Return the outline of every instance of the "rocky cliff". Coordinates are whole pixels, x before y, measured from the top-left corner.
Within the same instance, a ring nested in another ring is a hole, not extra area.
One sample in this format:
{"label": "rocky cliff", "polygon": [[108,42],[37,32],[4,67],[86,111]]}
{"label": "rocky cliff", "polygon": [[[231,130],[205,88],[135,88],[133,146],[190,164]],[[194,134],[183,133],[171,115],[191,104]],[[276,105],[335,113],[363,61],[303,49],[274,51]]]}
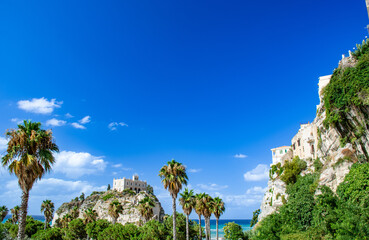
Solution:
{"label": "rocky cliff", "polygon": [[[343,182],[345,177],[353,163],[358,162],[365,162],[369,160],[369,79],[369,43],[364,41],[355,54],[350,53],[350,57],[341,59],[339,66],[334,72],[329,82],[319,94],[321,102],[317,107],[317,115],[312,124],[316,141],[309,139],[306,141],[312,141],[313,151],[315,151],[314,158],[301,158],[307,164],[299,173],[300,176],[308,173],[316,173],[320,175],[319,179],[318,186],[326,185],[334,192],[336,192],[338,185]],[[292,146],[291,149],[287,154],[283,156],[282,163],[271,167],[268,187],[260,207],[261,211],[258,219],[260,221],[270,214],[276,211],[288,200],[288,196],[286,192],[286,183],[283,179],[284,169],[285,162],[291,162],[296,155]],[[315,194],[320,194],[319,187],[317,187]]]}
{"label": "rocky cliff", "polygon": [[74,215],[79,218],[83,219],[84,218],[83,214],[86,209],[91,208],[96,211],[98,216],[97,219],[105,219],[109,221],[113,221],[112,220],[108,213],[109,204],[113,201],[117,200],[122,204],[123,208],[123,213],[118,216],[117,223],[123,224],[130,223],[139,224],[143,219],[140,215],[137,207],[140,201],[147,196],[151,197],[155,201],[155,206],[153,209],[153,215],[152,219],[155,219],[161,222],[165,214],[160,202],[155,195],[147,193],[143,191],[137,194],[131,191],[121,192],[114,190],[110,190],[105,192],[94,192],[89,196],[84,199],[82,198],[76,198],[69,202],[63,203],[60,207],[56,212],[52,221],[53,226],[61,219],[67,214]]}

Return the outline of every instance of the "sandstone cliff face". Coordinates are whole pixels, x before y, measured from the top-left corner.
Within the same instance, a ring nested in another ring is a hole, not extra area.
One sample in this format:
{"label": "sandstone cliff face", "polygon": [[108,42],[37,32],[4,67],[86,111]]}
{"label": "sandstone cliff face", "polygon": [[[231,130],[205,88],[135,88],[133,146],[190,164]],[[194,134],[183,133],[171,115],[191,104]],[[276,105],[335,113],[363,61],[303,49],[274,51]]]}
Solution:
{"label": "sandstone cliff face", "polygon": [[[155,203],[155,207],[153,209],[154,214],[152,218],[161,222],[165,214],[163,209],[159,201],[156,197],[145,192],[141,192],[135,195],[131,195],[126,193],[122,193],[114,191],[110,191],[103,193],[99,193],[93,194],[89,196],[83,201],[73,200],[71,202],[65,203],[57,210],[52,221],[52,225],[55,225],[58,219],[60,219],[68,213],[71,214],[71,212],[74,207],[78,207],[79,213],[78,218],[84,219],[83,214],[85,210],[91,207],[96,211],[98,216],[97,219],[105,219],[109,221],[113,221],[112,220],[108,213],[109,204],[114,200],[118,200],[122,204],[123,208],[123,213],[118,216],[117,222],[122,224],[131,223],[137,224],[141,221],[143,221],[143,219],[140,215],[137,207],[142,199],[146,196],[150,196],[154,199]],[[106,197],[107,195],[111,196],[110,198]]]}
{"label": "sandstone cliff face", "polygon": [[[369,145],[369,109],[368,105],[360,109],[353,107],[346,113],[347,122],[338,124],[335,128],[331,127],[326,128],[324,125],[325,115],[324,105],[321,103],[317,108],[317,115],[312,124],[316,125],[317,133],[319,136],[319,141],[316,145],[317,149],[317,156],[323,165],[321,170],[319,182],[320,186],[325,185],[332,189],[333,192],[336,192],[338,185],[344,181],[346,174],[348,174],[353,163],[362,161],[364,158],[368,159]],[[260,221],[267,216],[278,210],[279,207],[283,205],[283,201],[288,199],[286,192],[286,184],[275,173],[270,179],[268,183],[268,187],[260,207],[261,211],[258,219]],[[300,175],[314,172],[314,168],[313,159],[304,159],[307,164],[307,168]],[[351,140],[349,143],[345,143],[341,140],[347,136],[350,136]],[[289,161],[292,159],[291,154],[286,154],[283,161]],[[358,128],[361,128],[360,138],[356,138],[357,134],[356,132]],[[319,190],[314,194],[320,194]]]}

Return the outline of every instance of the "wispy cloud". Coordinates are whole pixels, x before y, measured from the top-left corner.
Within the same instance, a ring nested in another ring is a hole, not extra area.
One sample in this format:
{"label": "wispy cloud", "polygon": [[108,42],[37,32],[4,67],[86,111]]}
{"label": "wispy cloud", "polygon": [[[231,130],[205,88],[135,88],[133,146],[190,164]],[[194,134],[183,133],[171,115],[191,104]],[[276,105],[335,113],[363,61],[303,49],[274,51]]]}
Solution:
{"label": "wispy cloud", "polygon": [[242,158],[240,159],[244,158],[247,158],[247,155],[243,154],[239,153],[241,154],[238,154],[234,155],[234,158]]}
{"label": "wispy cloud", "polygon": [[72,125],[72,126],[77,129],[86,129],[86,127],[76,122],[74,122],[70,124]]}
{"label": "wispy cloud", "polygon": [[69,113],[66,113],[65,116],[67,118],[73,118],[74,116]]}
{"label": "wispy cloud", "polygon": [[228,185],[220,185],[213,183],[209,184],[197,184],[198,187],[207,191],[217,191],[228,188]]}
{"label": "wispy cloud", "polygon": [[14,123],[19,124],[23,123],[23,120],[16,118],[12,118],[10,121]]}
{"label": "wispy cloud", "polygon": [[90,154],[91,153],[83,152],[63,151],[54,155],[56,160],[53,170],[57,173],[58,172],[65,174],[68,177],[72,178],[76,178],[85,175],[93,174],[103,172],[106,166],[106,163],[102,157],[97,157]]}
{"label": "wispy cloud", "polygon": [[118,129],[116,128],[120,126],[122,127],[126,126],[127,128],[128,126],[126,123],[122,122],[111,122],[108,126],[109,129],[113,131]]}
{"label": "wispy cloud", "polygon": [[42,97],[44,98],[34,98],[31,100],[22,100],[18,101],[18,108],[28,112],[40,114],[49,114],[53,112],[55,108],[60,108],[63,103],[62,101],[58,102],[57,103],[56,99],[51,99],[49,102],[46,98]]}
{"label": "wispy cloud", "polygon": [[63,120],[59,120],[55,118],[53,118],[46,121],[46,123],[47,126],[55,126],[53,127],[64,126],[66,123],[67,122]]}
{"label": "wispy cloud", "polygon": [[84,124],[86,124],[90,122],[91,121],[91,117],[90,116],[86,116],[80,120],[79,119],[79,123]]}
{"label": "wispy cloud", "polygon": [[269,168],[267,165],[263,164],[259,164],[253,169],[252,170],[245,173],[244,176],[245,181],[255,181],[268,180],[269,178]]}
{"label": "wispy cloud", "polygon": [[7,144],[8,142],[6,138],[2,137],[0,137],[0,154],[7,149]]}
{"label": "wispy cloud", "polygon": [[246,194],[251,195],[249,194],[256,195],[261,195],[259,194],[263,195],[266,191],[267,189],[267,187],[263,188],[259,186],[254,186],[256,187],[253,187],[247,190],[246,193]]}
{"label": "wispy cloud", "polygon": [[201,169],[188,169],[188,172],[193,173],[197,173],[203,170]]}

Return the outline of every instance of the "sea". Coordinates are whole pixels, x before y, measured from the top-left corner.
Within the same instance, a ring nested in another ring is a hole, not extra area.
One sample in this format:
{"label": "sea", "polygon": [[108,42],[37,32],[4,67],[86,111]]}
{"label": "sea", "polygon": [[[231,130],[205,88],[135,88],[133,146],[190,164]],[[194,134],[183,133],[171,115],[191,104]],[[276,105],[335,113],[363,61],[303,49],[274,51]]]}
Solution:
{"label": "sea", "polygon": [[[220,239],[224,239],[224,235],[223,228],[224,227],[226,223],[233,222],[240,225],[242,227],[243,231],[246,231],[251,229],[250,224],[251,220],[243,219],[219,219],[219,237]],[[216,220],[211,219],[210,221],[211,233],[211,239],[216,239]],[[45,219],[43,215],[32,215],[33,218],[40,221],[45,221]],[[11,218],[11,215],[7,215],[4,220],[3,222],[4,222],[8,219]],[[202,225],[204,228],[204,219],[202,219]],[[194,221],[198,222],[199,221],[194,219]]]}

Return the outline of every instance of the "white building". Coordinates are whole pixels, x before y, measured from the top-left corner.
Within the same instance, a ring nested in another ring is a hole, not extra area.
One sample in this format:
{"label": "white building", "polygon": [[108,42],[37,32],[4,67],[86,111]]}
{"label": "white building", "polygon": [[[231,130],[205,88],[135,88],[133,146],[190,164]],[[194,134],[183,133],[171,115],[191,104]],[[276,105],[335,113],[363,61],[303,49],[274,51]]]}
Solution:
{"label": "white building", "polygon": [[147,183],[148,182],[139,180],[139,179],[138,175],[133,175],[132,179],[128,179],[124,177],[125,178],[119,179],[114,179],[113,182],[113,190],[122,191],[126,189],[129,189],[134,191],[137,193],[139,193],[141,191],[146,191],[147,189]]}
{"label": "white building", "polygon": [[270,165],[274,165],[278,163],[282,163],[282,157],[292,148],[289,146],[284,146],[280,147],[271,149],[272,153],[272,164]]}

